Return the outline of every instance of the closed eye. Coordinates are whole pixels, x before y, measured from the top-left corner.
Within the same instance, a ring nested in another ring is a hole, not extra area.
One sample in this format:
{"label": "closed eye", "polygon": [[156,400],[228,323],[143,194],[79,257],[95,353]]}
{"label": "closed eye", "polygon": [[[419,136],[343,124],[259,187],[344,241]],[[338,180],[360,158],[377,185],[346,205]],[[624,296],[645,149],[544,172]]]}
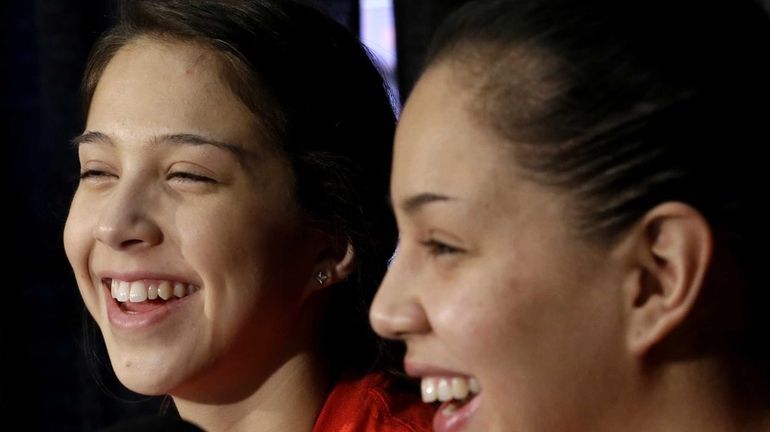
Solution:
{"label": "closed eye", "polygon": [[421,241],[420,244],[427,249],[430,254],[436,256],[455,254],[459,253],[464,252],[464,250],[434,239],[429,239],[431,240]]}
{"label": "closed eye", "polygon": [[167,177],[168,180],[175,179],[179,181],[188,182],[218,183],[217,181],[209,177],[203,176],[182,171],[177,171],[169,174]]}
{"label": "closed eye", "polygon": [[106,171],[96,170],[85,170],[80,173],[80,179],[85,180],[91,178],[99,178],[118,177]]}

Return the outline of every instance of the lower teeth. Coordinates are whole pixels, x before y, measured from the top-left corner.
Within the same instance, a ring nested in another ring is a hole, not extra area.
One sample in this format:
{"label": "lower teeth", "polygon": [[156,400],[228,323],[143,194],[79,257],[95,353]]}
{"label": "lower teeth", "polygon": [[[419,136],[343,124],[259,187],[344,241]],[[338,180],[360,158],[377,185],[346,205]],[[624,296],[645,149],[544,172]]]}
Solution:
{"label": "lower teeth", "polygon": [[474,394],[469,394],[465,399],[461,400],[455,400],[448,403],[441,411],[442,415],[447,416],[454,414],[454,413],[465,405],[477,395]]}

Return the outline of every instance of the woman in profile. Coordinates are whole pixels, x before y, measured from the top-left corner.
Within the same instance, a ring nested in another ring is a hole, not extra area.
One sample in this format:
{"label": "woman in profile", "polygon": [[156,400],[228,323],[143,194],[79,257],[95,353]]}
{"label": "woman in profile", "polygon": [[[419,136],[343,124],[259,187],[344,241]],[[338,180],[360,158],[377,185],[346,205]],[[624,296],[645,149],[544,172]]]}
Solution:
{"label": "woman in profile", "polygon": [[423,400],[443,402],[433,422],[438,432],[766,431],[770,429],[768,314],[770,295],[762,268],[769,261],[764,148],[770,141],[766,107],[770,97],[770,21],[753,1],[705,1],[497,0],[474,2],[457,12],[439,31],[425,71],[406,104],[396,134],[391,194],[400,232],[399,251],[375,299],[370,318],[379,334],[407,342],[406,372],[422,379]]}
{"label": "woman in profile", "polygon": [[430,414],[386,372],[382,344],[369,328],[365,315],[393,247],[396,232],[388,211],[387,188],[394,118],[386,86],[359,42],[337,23],[308,7],[282,0],[240,1],[130,1],[125,4],[121,21],[101,38],[92,52],[84,78],[85,131],[75,139],[82,171],[64,232],[65,249],[86,306],[101,330],[113,368],[121,382],[132,391],[148,395],[170,394],[183,418],[209,431],[427,431]]}

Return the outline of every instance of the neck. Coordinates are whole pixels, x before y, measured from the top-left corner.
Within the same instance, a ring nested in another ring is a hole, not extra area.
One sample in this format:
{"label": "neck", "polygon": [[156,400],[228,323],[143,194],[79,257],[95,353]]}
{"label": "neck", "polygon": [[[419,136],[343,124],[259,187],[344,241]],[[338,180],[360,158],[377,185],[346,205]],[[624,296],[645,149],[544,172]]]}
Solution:
{"label": "neck", "polygon": [[210,432],[236,432],[243,431],[266,432],[270,431],[307,432],[311,430],[328,392],[328,376],[323,364],[315,355],[305,352],[292,356],[276,370],[253,392],[238,400],[214,403],[198,401],[175,396],[174,401],[182,417]]}
{"label": "neck", "polygon": [[[629,389],[629,395],[634,395],[612,410],[613,415],[607,417],[604,426],[596,430],[632,430],[642,432],[662,431],[667,430],[709,432],[741,431],[745,432],[770,430],[770,399],[763,385],[765,381],[747,376],[747,370],[756,370],[738,361],[730,361],[727,368],[724,361],[701,360],[681,360],[658,366],[659,370],[646,372],[635,389]],[[743,376],[737,377],[723,371],[743,371]]]}

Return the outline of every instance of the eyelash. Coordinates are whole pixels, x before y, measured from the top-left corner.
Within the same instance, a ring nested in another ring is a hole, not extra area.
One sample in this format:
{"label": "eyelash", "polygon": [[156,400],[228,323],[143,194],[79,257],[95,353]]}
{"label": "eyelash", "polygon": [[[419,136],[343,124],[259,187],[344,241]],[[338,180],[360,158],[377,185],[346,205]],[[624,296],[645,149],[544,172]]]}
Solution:
{"label": "eyelash", "polygon": [[[171,173],[167,176],[167,180],[176,178],[182,181],[188,182],[216,183],[215,180],[208,177],[198,175],[186,172],[179,171]],[[114,175],[104,171],[94,170],[87,170],[80,173],[80,179],[83,180],[90,178],[107,177],[113,177]]]}
{"label": "eyelash", "polygon": [[87,170],[80,173],[80,179],[83,180],[90,178],[101,177],[109,177],[114,176],[104,171],[94,170]]}
{"label": "eyelash", "polygon": [[185,182],[193,182],[212,183],[216,183],[216,180],[212,179],[208,177],[198,175],[187,172],[177,171],[178,172],[173,172],[168,175],[167,179],[177,178]]}
{"label": "eyelash", "polygon": [[432,239],[424,241],[421,241],[420,244],[428,250],[431,255],[436,256],[455,254],[463,252],[463,250],[449,245],[445,243]]}

